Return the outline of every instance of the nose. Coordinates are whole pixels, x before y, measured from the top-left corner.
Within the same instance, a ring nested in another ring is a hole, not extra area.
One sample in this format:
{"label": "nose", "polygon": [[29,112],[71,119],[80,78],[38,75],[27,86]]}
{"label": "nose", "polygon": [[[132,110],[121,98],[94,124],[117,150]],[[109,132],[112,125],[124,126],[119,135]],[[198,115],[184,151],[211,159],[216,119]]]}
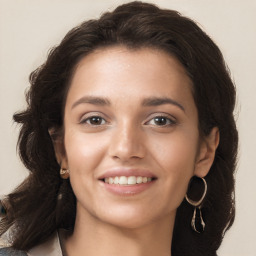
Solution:
{"label": "nose", "polygon": [[113,129],[114,130],[112,134],[109,150],[109,154],[113,159],[122,161],[123,162],[127,162],[131,160],[144,158],[146,153],[144,143],[145,145],[145,141],[142,133],[140,127],[138,127],[125,123]]}

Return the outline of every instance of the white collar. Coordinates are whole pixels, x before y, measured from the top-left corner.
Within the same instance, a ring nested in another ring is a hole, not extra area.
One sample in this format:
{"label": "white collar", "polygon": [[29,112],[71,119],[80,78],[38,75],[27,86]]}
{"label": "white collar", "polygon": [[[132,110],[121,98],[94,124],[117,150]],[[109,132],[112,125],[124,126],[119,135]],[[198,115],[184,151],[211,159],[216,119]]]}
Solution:
{"label": "white collar", "polygon": [[63,256],[63,253],[61,247],[60,241],[60,237],[58,232],[56,232],[52,238],[48,241],[35,247],[31,249],[27,252],[28,256]]}

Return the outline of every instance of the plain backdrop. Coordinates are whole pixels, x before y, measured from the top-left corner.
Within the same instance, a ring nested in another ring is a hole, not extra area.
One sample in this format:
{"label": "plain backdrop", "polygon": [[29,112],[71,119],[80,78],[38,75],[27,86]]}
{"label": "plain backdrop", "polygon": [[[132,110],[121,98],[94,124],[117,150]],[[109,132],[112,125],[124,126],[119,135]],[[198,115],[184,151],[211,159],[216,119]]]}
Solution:
{"label": "plain backdrop", "polygon": [[[256,73],[255,65],[256,55],[256,0],[156,0],[148,1],[169,9],[175,9],[197,21],[200,26],[211,36],[221,49],[231,71],[232,77],[236,84],[238,94],[236,112],[236,117],[240,135],[239,161],[236,178],[236,198],[237,212],[235,224],[227,233],[218,256],[256,256],[256,189],[256,172],[255,168],[256,150],[256,113],[255,101],[256,93],[255,79]],[[20,162],[16,152],[16,144],[19,128],[12,122],[12,116],[15,111],[23,109],[25,105],[24,92],[29,85],[28,78],[30,72],[44,62],[50,48],[59,43],[67,31],[84,20],[98,17],[103,12],[114,9],[118,4],[128,2],[119,0],[0,0],[0,125],[0,196],[8,193],[26,177],[27,172]]]}

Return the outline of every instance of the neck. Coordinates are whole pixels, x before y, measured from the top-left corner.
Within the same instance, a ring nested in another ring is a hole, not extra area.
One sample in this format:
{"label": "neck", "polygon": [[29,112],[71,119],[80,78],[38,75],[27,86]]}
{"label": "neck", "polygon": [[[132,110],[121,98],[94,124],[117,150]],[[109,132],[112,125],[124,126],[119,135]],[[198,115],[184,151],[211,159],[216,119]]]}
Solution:
{"label": "neck", "polygon": [[116,255],[129,256],[131,255],[136,256],[171,256],[171,244],[175,213],[171,216],[167,216],[158,221],[155,221],[145,226],[137,228],[124,228],[111,225],[107,223],[103,223],[97,219],[88,216],[90,220],[82,218],[82,216],[77,215],[74,232],[65,242],[65,249],[68,256],[80,256],[84,255],[89,256],[103,256],[107,255],[118,256]]}

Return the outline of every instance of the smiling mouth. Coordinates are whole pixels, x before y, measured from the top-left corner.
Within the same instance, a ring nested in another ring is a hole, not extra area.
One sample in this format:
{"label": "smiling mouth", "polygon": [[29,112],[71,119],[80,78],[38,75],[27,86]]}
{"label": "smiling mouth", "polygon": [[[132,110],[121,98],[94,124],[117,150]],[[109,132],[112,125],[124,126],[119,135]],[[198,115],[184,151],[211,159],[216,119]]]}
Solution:
{"label": "smiling mouth", "polygon": [[123,176],[117,176],[113,177],[108,177],[100,180],[108,184],[111,184],[124,186],[128,186],[140,184],[147,183],[151,182],[157,178],[150,177],[136,176],[127,176],[129,177]]}

